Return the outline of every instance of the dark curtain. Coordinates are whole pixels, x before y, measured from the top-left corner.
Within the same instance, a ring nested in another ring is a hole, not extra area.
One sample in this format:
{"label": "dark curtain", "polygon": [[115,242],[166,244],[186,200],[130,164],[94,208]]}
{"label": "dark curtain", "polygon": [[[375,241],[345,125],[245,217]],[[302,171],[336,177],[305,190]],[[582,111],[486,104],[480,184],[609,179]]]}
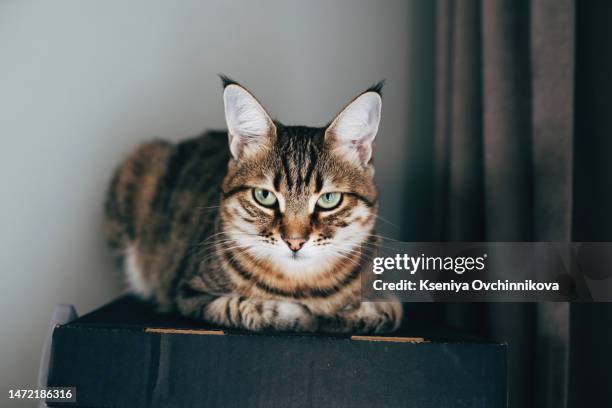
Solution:
{"label": "dark curtain", "polygon": [[[604,0],[576,1],[576,49],[574,159],[572,238],[576,241],[612,242],[612,1]],[[602,304],[571,304],[570,371],[568,397],[570,407],[612,407],[612,390],[608,381],[612,371],[612,303]]]}
{"label": "dark curtain", "polygon": [[[433,175],[419,184],[409,177],[408,194],[417,191],[424,202],[434,203],[429,217],[406,215],[405,225],[411,229],[403,238],[407,240],[471,241],[612,241],[612,119],[611,2],[563,0],[439,0],[421,4],[423,16],[431,16],[431,26],[436,29],[429,32],[425,21],[416,26],[417,34],[435,37],[434,80],[421,71],[412,74],[414,80],[430,83],[434,95],[432,119],[435,137],[430,145],[418,138],[413,143],[433,165],[413,166],[407,171]],[[612,308],[607,305],[570,305],[566,303],[466,304],[414,305],[414,315],[439,321],[509,342],[509,390],[511,407],[551,407],[612,406],[612,394],[601,385],[612,369]],[[417,130],[428,130],[420,117]],[[423,187],[430,179],[432,188]]]}

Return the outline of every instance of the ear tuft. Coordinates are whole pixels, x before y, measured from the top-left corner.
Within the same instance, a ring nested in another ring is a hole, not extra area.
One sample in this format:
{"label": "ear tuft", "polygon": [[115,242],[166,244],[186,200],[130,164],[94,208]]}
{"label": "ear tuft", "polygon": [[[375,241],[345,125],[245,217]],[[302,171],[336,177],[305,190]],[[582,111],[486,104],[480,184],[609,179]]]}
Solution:
{"label": "ear tuft", "polygon": [[380,82],[356,98],[341,111],[328,127],[326,131],[326,140],[328,140],[334,150],[344,157],[365,167],[371,161],[373,143],[378,131],[381,116],[382,100],[380,92],[384,82]]}
{"label": "ear tuft", "polygon": [[219,73],[218,75],[221,80],[223,89],[227,87],[229,85],[235,84],[236,85],[240,85],[238,82],[229,77],[224,74]]}
{"label": "ear tuft", "polygon": [[229,146],[233,157],[238,160],[246,154],[252,153],[262,148],[270,143],[270,139],[276,135],[276,129],[270,117],[261,105],[250,92],[234,81],[222,76],[224,83],[224,90],[223,94],[225,113],[225,117],[228,129]]}
{"label": "ear tuft", "polygon": [[382,98],[382,90],[386,82],[387,81],[383,79],[366,90],[362,93],[373,92],[378,93]]}

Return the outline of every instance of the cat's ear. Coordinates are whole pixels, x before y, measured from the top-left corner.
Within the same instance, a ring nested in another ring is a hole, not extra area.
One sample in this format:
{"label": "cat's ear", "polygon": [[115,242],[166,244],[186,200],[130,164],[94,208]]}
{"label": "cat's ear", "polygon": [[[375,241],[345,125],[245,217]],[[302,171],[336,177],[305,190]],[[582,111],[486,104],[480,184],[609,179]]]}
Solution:
{"label": "cat's ear", "polygon": [[244,156],[255,152],[268,145],[276,134],[276,128],[271,118],[265,110],[252,94],[240,85],[234,82],[224,80],[224,89],[223,96],[225,113],[225,117],[228,129],[228,133],[229,145],[232,156],[237,160]]}
{"label": "cat's ear", "polygon": [[341,111],[326,129],[325,137],[335,151],[344,157],[354,162],[364,166],[369,163],[372,155],[373,143],[378,131],[381,115],[382,101],[381,94],[381,90],[383,83],[381,82],[363,93],[356,98]]}

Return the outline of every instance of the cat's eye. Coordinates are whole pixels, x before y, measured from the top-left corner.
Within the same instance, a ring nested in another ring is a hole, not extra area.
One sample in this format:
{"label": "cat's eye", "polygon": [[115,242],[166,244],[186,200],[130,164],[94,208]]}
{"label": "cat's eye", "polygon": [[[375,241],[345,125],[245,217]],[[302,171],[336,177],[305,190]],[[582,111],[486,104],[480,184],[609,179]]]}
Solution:
{"label": "cat's eye", "polygon": [[274,207],[277,202],[277,197],[270,191],[265,189],[259,188],[253,188],[253,196],[256,201],[263,206],[268,207]]}
{"label": "cat's eye", "polygon": [[342,194],[338,192],[331,192],[329,193],[325,193],[320,196],[316,204],[319,209],[326,210],[331,210],[339,206],[342,200]]}

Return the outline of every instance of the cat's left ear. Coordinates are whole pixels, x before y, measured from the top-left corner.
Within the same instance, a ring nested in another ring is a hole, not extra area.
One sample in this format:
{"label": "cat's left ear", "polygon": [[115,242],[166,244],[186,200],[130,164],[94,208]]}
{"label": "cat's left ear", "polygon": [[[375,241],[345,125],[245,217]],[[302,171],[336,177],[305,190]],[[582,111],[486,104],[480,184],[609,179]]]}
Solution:
{"label": "cat's left ear", "polygon": [[228,138],[230,150],[233,157],[237,160],[247,154],[253,153],[270,144],[271,140],[276,134],[276,127],[273,121],[263,107],[252,94],[240,85],[222,76],[224,83],[223,101],[224,100],[225,117],[228,129]]}
{"label": "cat's left ear", "polygon": [[342,110],[326,129],[325,137],[335,151],[344,157],[365,167],[371,160],[373,144],[375,138],[378,131],[381,115],[382,101],[381,94],[382,82],[363,93],[356,98]]}

